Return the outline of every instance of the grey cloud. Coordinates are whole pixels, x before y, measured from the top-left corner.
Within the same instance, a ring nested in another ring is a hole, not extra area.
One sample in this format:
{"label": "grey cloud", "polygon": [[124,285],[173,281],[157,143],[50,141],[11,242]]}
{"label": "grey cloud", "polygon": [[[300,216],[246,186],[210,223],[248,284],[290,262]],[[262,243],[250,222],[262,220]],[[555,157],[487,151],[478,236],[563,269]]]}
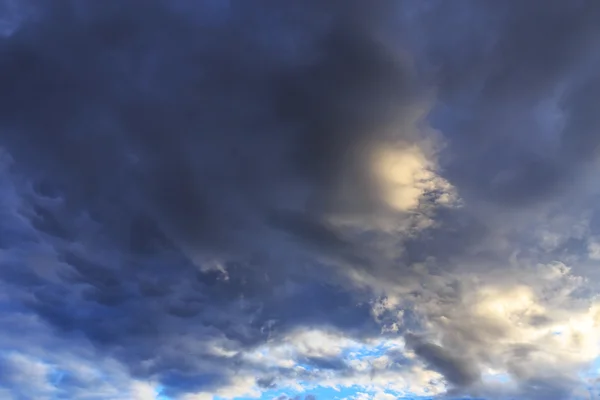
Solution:
{"label": "grey cloud", "polygon": [[476,383],[480,378],[480,372],[477,366],[473,364],[471,360],[460,354],[455,354],[450,350],[435,344],[429,343],[414,335],[407,335],[407,342],[414,350],[416,354],[420,357],[434,370],[439,372],[444,375],[448,382],[461,388]]}
{"label": "grey cloud", "polygon": [[[188,14],[164,2],[152,1],[141,11],[133,1],[116,7],[91,3],[66,3],[40,10],[40,18],[26,23],[2,43],[3,134],[0,142],[15,160],[15,167],[31,180],[31,217],[36,229],[57,242],[57,263],[69,265],[62,274],[64,285],[47,285],[30,271],[17,266],[4,274],[8,280],[35,287],[27,305],[63,331],[81,331],[98,344],[115,347],[131,336],[144,338],[118,355],[133,363],[155,339],[169,337],[167,326],[209,325],[225,332],[225,337],[252,346],[272,334],[263,328],[272,319],[281,332],[298,323],[331,323],[357,330],[369,325],[367,308],[348,304],[353,295],[327,283],[315,283],[293,271],[295,261],[269,261],[272,243],[261,243],[268,233],[263,220],[273,207],[297,209],[301,237],[312,236],[319,246],[337,247],[335,236],[320,229],[310,214],[328,211],[339,174],[353,175],[358,187],[355,198],[371,193],[363,169],[353,170],[346,167],[362,161],[361,148],[373,140],[377,125],[406,98],[407,73],[370,36],[365,9],[343,10],[334,5],[308,4],[291,9],[267,9],[237,3],[225,12],[206,5]],[[213,272],[197,272],[188,258],[190,252],[235,259],[225,266],[230,279],[214,282]],[[89,260],[91,248],[114,253],[103,260]],[[88,226],[73,226],[80,213],[91,219]],[[322,26],[312,18],[320,14],[334,20]],[[265,32],[263,22],[271,18],[277,22]],[[292,225],[280,226],[276,229],[299,231]],[[89,311],[80,315],[69,310],[83,308]],[[85,248],[71,251],[76,240]],[[290,54],[290,43],[302,56]],[[338,311],[328,313],[327,303]],[[289,280],[294,290],[286,294]]]}
{"label": "grey cloud", "polygon": [[270,388],[274,388],[276,387],[275,378],[271,377],[268,378],[264,377],[266,378],[261,378],[257,379],[257,383],[260,387],[269,389]]}
{"label": "grey cloud", "polygon": [[[399,286],[407,291],[401,331],[423,328],[423,309],[435,303],[441,311],[461,307],[466,283],[437,283],[463,264],[478,264],[479,273],[507,261],[507,249],[495,241],[510,223],[480,211],[492,203],[495,211],[542,203],[570,187],[595,158],[599,123],[593,106],[598,97],[597,60],[586,56],[597,48],[599,4],[592,1],[543,3],[510,1],[498,3],[472,1],[380,2],[375,6],[356,1],[256,2],[154,1],[138,2],[27,2],[28,13],[13,33],[0,37],[0,146],[13,161],[0,165],[0,279],[11,301],[7,314],[34,314],[51,327],[47,334],[90,343],[99,352],[124,364],[135,379],[155,378],[173,396],[196,391],[213,392],[233,381],[237,373],[251,372],[259,388],[268,388],[294,373],[248,362],[242,354],[299,328],[335,328],[356,339],[382,335],[369,302],[381,287]],[[432,211],[433,226],[413,232],[342,231],[329,216],[353,217],[381,213],[394,224],[396,216],[383,205],[367,163],[370,148],[388,140],[418,141],[420,132],[400,132],[390,138],[383,128],[406,115],[429,83],[438,96],[430,118],[446,145],[440,155],[443,175],[465,196],[467,208]],[[458,389],[466,390],[479,384],[482,349],[504,333],[492,324],[470,325],[459,311],[441,346],[414,338],[410,345],[420,359]],[[515,376],[528,399],[567,395],[569,378]],[[302,361],[331,373],[353,375],[343,358],[310,358]],[[395,53],[389,42],[408,44],[417,72]],[[355,290],[350,272],[365,273],[376,288]],[[61,381],[65,387],[83,387],[95,384],[67,374]],[[393,368],[402,369],[409,361],[397,355]],[[536,326],[552,319],[542,314],[530,320]],[[395,323],[398,313],[387,313],[380,320]],[[427,263],[429,270],[422,274],[413,264]],[[1,369],[14,368],[4,360]]]}
{"label": "grey cloud", "polygon": [[42,366],[24,359],[8,355],[3,354],[0,360],[0,387],[5,387],[9,388],[16,387],[22,387],[22,396],[16,398],[22,398],[42,396],[48,392],[49,386],[45,379],[46,371]]}
{"label": "grey cloud", "polygon": [[545,3],[509,1],[496,4],[472,1],[462,1],[446,4],[428,1],[415,16],[413,35],[419,35],[418,51],[423,52],[423,69],[432,71],[430,77],[437,89],[439,102],[432,115],[433,124],[443,130],[449,144],[445,163],[448,176],[458,186],[462,195],[473,200],[480,199],[511,207],[546,201],[548,195],[555,196],[576,181],[593,157],[598,122],[596,116],[577,104],[590,96],[597,97],[596,82],[597,59],[589,55],[597,53],[599,32],[595,22],[600,14],[600,7],[593,1],[564,2],[550,1]]}
{"label": "grey cloud", "polygon": [[[229,9],[226,24],[209,24],[211,9],[207,7],[187,18],[164,2],[154,1],[141,14],[132,2],[116,8],[86,4],[57,7],[46,19],[25,25],[3,42],[3,89],[6,101],[3,105],[4,145],[20,165],[26,163],[42,184],[67,191],[70,204],[88,209],[94,216],[123,235],[132,216],[152,219],[176,241],[212,248],[240,240],[232,230],[252,222],[252,214],[263,214],[265,208],[280,207],[302,208],[308,196],[318,202],[317,209],[331,207],[340,173],[355,183],[355,190],[343,197],[359,199],[372,194],[360,154],[392,112],[396,112],[411,95],[409,76],[355,20],[359,17],[328,6],[305,5],[295,23],[293,10],[265,9],[237,4]],[[292,50],[253,31],[271,13],[280,23],[269,36],[294,39],[306,55],[300,62],[286,54]],[[314,26],[310,19],[321,12],[335,20],[324,28]],[[293,189],[298,191],[297,199],[290,198]],[[301,192],[306,185],[310,193]]]}
{"label": "grey cloud", "polygon": [[308,357],[305,361],[310,365],[315,368],[326,370],[337,370],[339,371],[347,369],[347,366],[343,359],[335,357]]}
{"label": "grey cloud", "polygon": [[309,400],[316,400],[317,398],[315,395],[309,394],[302,397],[301,395],[293,396],[295,397],[290,397],[286,395],[282,395],[276,398],[278,399],[275,400],[302,400],[300,399]]}
{"label": "grey cloud", "polygon": [[280,395],[282,396],[278,396],[275,400],[301,400],[301,396],[300,395],[292,397],[290,397],[286,395]]}
{"label": "grey cloud", "polygon": [[531,380],[522,383],[522,393],[529,398],[534,399],[564,400],[567,399],[572,398],[573,392],[574,382],[560,377],[555,377],[551,378],[547,378],[542,380]]}
{"label": "grey cloud", "polygon": [[[76,337],[82,334],[104,353],[124,363],[134,377],[158,379],[170,396],[199,391],[211,392],[231,381],[236,371],[247,367],[238,354],[298,326],[335,326],[361,336],[378,330],[367,306],[333,279],[335,275],[312,257],[307,260],[319,275],[295,269],[305,251],[297,239],[280,239],[278,231],[290,231],[326,250],[345,245],[320,225],[319,215],[337,210],[338,182],[342,177],[355,183],[343,211],[366,212],[375,200],[362,153],[377,137],[378,129],[414,97],[410,74],[373,36],[372,12],[356,2],[349,8],[314,1],[288,8],[267,2],[251,5],[235,1],[226,10],[201,1],[195,8],[184,2],[150,1],[141,9],[136,2],[121,2],[118,6],[93,2],[30,3],[37,12],[9,36],[0,38],[1,146],[14,159],[5,177],[16,186],[20,203],[13,211],[24,217],[2,221],[15,262],[3,268],[1,279],[21,290],[22,305],[56,329],[56,334]],[[32,236],[35,251],[52,248],[42,274],[22,256],[18,234]],[[294,210],[297,222],[273,225],[267,217],[280,209]],[[212,354],[215,341],[228,347],[235,355]],[[209,267],[211,257],[223,264],[223,270]],[[285,257],[271,255],[290,247]]]}

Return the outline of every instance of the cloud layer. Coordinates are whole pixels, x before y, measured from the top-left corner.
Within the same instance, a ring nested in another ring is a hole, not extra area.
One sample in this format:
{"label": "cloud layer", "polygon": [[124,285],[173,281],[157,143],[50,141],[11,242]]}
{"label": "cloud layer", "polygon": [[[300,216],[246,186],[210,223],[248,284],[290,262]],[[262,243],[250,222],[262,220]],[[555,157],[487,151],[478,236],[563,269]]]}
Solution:
{"label": "cloud layer", "polygon": [[321,398],[336,389],[338,398],[383,400],[411,396],[499,399],[576,399],[595,395],[600,341],[600,307],[596,274],[600,241],[595,180],[600,119],[594,108],[599,99],[600,5],[593,1],[506,1],[495,4],[477,1],[307,1],[282,4],[275,1],[169,1],[74,2],[4,1],[0,30],[0,319],[7,328],[0,333],[0,397],[12,399],[150,399]]}

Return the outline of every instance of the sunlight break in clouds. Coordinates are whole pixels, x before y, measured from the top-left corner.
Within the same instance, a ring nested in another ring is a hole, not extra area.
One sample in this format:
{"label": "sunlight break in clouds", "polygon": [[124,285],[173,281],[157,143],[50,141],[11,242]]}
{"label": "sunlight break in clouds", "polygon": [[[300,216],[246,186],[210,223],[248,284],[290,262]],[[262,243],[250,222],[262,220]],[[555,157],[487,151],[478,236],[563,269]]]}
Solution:
{"label": "sunlight break in clouds", "polygon": [[434,171],[434,165],[429,161],[418,147],[413,146],[402,148],[384,147],[376,151],[373,157],[373,166],[376,176],[380,180],[382,195],[389,206],[401,211],[408,211],[416,209],[424,194],[437,191],[441,192],[438,202],[442,204],[447,204],[451,202],[453,188],[443,179],[437,176]]}
{"label": "sunlight break in clouds", "polygon": [[314,400],[471,399],[494,400],[587,400],[600,396],[600,190],[598,186],[600,134],[600,3],[594,0],[505,0],[501,1],[381,0],[229,1],[196,0],[96,1],[0,0],[0,327],[0,398],[11,400]]}

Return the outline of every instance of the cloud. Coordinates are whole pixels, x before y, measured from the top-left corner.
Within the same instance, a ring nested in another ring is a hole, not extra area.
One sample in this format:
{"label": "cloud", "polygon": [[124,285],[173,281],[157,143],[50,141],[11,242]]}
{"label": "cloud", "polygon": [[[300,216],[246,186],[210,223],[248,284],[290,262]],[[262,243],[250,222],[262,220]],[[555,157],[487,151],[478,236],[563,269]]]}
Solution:
{"label": "cloud", "polygon": [[[244,352],[301,325],[342,327],[359,335],[378,330],[366,305],[335,278],[324,257],[337,244],[319,232],[322,216],[335,213],[359,215],[379,206],[367,179],[367,148],[386,139],[377,132],[393,114],[395,118],[414,97],[409,69],[376,39],[366,8],[347,9],[309,3],[294,10],[236,5],[225,10],[205,4],[190,10],[189,4],[152,1],[142,14],[132,1],[116,7],[89,2],[56,6],[30,2],[36,13],[2,42],[1,87],[8,100],[2,102],[2,145],[6,160],[2,179],[7,218],[3,220],[3,282],[10,288],[8,306],[35,315],[62,335],[82,335],[91,345],[124,365],[133,378],[160,382],[166,395],[177,396],[195,392],[216,393],[227,387],[243,385],[253,394],[253,380],[233,376]],[[310,237],[323,249],[323,259],[287,234]],[[293,224],[272,224],[270,214],[299,215]],[[342,194],[353,200],[346,205],[336,203]],[[267,29],[263,22],[273,19],[273,26]],[[341,180],[354,183],[342,189]]]}
{"label": "cloud", "polygon": [[448,174],[464,196],[473,196],[510,207],[539,203],[549,196],[558,195],[581,175],[593,158],[594,140],[597,120],[573,99],[588,99],[584,92],[597,97],[595,76],[589,74],[599,60],[588,56],[590,49],[597,47],[597,28],[593,22],[600,11],[597,5],[586,1],[565,5],[553,0],[541,8],[524,2],[509,1],[493,6],[464,2],[455,6],[423,6],[413,23],[420,30],[435,26],[436,33],[423,35],[424,68],[434,68],[440,106],[433,117],[443,124],[445,133],[454,137],[451,143],[453,160],[447,164]]}
{"label": "cloud", "polygon": [[432,369],[442,373],[451,384],[455,384],[461,386],[466,386],[471,384],[478,380],[478,373],[469,362],[469,360],[462,360],[460,356],[454,355],[442,347],[431,343],[419,343],[418,339],[416,340],[409,336],[415,343],[413,345],[415,353],[425,361]]}
{"label": "cloud", "polygon": [[142,9],[132,0],[113,5],[91,1],[51,3],[35,1],[0,3],[8,9],[0,24],[0,317],[10,329],[0,333],[0,394],[19,398],[158,398],[199,399],[302,395],[320,397],[319,390],[351,390],[355,399],[385,399],[406,396],[478,396],[484,398],[569,399],[594,384],[584,376],[600,356],[596,269],[599,232],[596,189],[598,120],[594,107],[598,98],[598,6],[594,1],[548,2],[542,7],[512,0],[497,4],[467,1],[381,2],[376,6],[357,1],[309,1],[282,6],[276,2],[147,1]]}

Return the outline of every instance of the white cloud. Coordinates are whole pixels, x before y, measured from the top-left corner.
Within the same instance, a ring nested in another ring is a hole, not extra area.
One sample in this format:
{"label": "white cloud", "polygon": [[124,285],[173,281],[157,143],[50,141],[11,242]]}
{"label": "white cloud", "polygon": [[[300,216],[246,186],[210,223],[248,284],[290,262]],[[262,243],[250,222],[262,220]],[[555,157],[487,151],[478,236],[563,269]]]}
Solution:
{"label": "white cloud", "polygon": [[262,392],[256,384],[255,375],[236,375],[228,384],[210,392],[191,394],[187,394],[182,397],[182,400],[212,400],[216,397],[226,399],[247,398],[258,398],[261,396]]}
{"label": "white cloud", "polygon": [[374,150],[372,154],[372,166],[375,177],[378,181],[383,199],[391,207],[400,211],[407,211],[416,210],[426,194],[437,194],[434,198],[434,204],[441,205],[452,205],[458,201],[456,193],[451,184],[436,173],[437,167],[431,156],[427,156],[424,150],[418,144],[402,144],[394,144],[382,145]]}

